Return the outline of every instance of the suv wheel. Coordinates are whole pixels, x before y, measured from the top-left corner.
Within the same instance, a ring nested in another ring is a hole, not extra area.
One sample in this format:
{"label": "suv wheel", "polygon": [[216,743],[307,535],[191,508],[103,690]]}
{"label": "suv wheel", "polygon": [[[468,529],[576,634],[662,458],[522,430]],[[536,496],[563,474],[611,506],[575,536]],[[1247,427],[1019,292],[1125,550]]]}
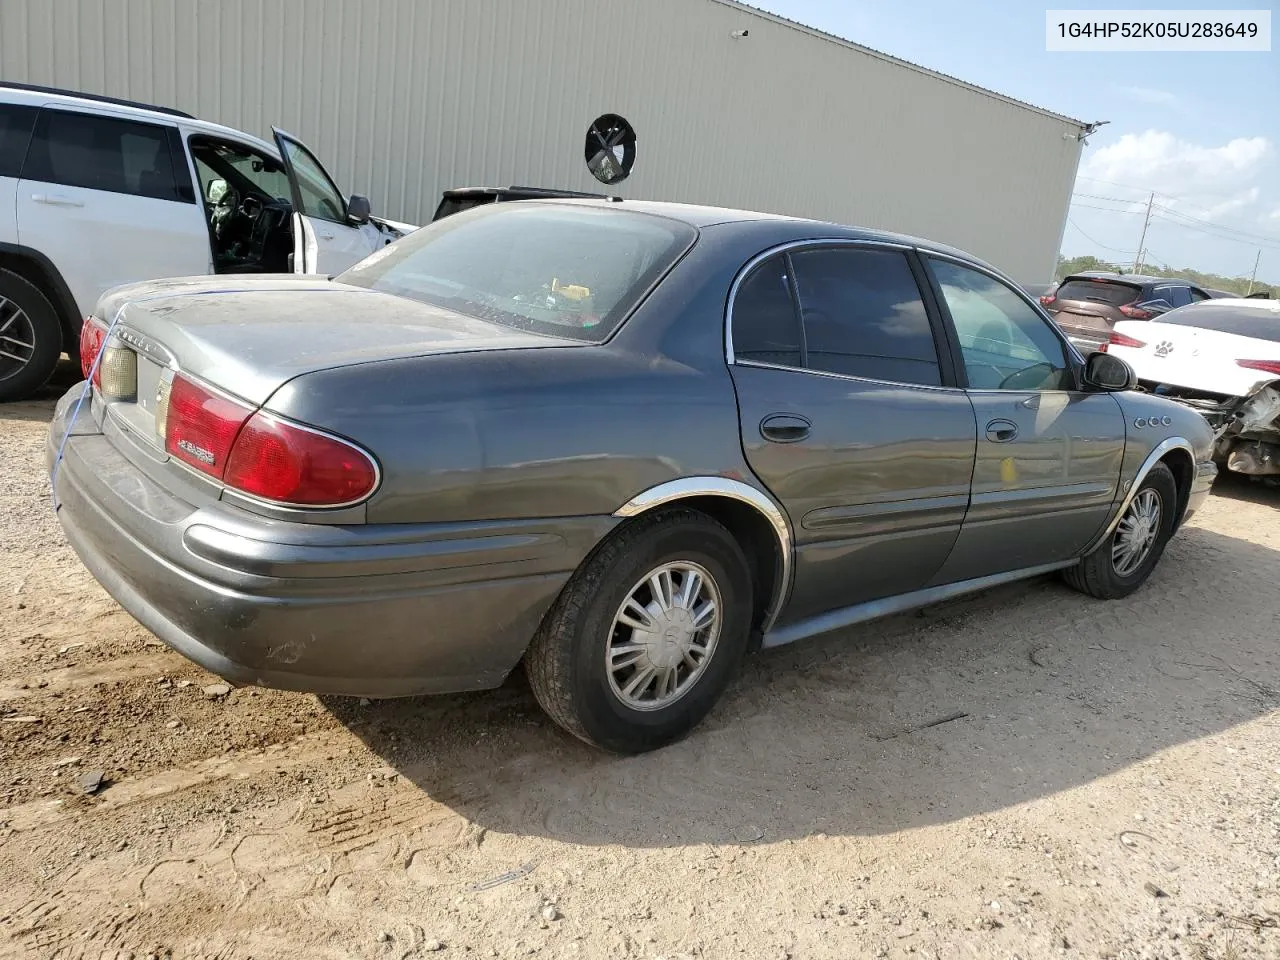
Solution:
{"label": "suv wheel", "polygon": [[62,334],[57,315],[52,305],[39,289],[21,276],[11,271],[0,269],[0,402],[25,399],[42,386],[50,377],[62,352]]}

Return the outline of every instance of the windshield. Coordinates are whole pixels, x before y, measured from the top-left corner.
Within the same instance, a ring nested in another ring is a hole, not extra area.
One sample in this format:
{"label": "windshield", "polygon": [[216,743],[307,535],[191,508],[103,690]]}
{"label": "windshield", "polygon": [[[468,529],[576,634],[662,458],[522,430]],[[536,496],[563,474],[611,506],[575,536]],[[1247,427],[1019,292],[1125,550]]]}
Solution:
{"label": "windshield", "polygon": [[608,338],[648,288],[685,252],[697,236],[693,227],[665,218],[616,209],[524,202],[491,204],[432,223],[359,263],[336,280],[433,304],[467,315],[533,332],[598,342]]}

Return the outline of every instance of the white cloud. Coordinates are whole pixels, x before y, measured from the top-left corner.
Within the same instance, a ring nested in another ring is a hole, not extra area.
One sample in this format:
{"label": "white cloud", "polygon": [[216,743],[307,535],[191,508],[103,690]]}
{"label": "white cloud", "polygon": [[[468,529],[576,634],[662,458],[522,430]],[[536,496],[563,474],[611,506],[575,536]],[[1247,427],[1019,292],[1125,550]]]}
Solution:
{"label": "white cloud", "polygon": [[1276,220],[1280,220],[1280,207],[1278,207],[1269,215],[1269,219]]}
{"label": "white cloud", "polygon": [[1178,98],[1171,92],[1159,89],[1139,86],[1123,86],[1119,88],[1121,93],[1128,98],[1141,103],[1153,105],[1172,105],[1178,102]]}
{"label": "white cloud", "polygon": [[1180,139],[1168,132],[1148,130],[1142,133],[1123,135],[1119,140],[1092,153],[1081,166],[1080,174],[1089,184],[1088,192],[1102,192],[1094,183],[1107,180],[1134,188],[1123,192],[1124,199],[1135,199],[1135,189],[1164,194],[1162,202],[1171,207],[1179,207],[1204,219],[1224,218],[1247,211],[1258,202],[1260,191],[1257,183],[1275,150],[1266,137],[1236,138],[1220,146],[1207,146]]}

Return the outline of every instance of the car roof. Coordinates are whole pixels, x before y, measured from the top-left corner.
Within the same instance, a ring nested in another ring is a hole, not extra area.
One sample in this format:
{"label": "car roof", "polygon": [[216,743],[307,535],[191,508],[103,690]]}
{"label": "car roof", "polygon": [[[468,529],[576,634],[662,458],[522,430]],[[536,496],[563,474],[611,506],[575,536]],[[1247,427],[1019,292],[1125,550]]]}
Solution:
{"label": "car roof", "polygon": [[196,132],[248,142],[278,158],[279,152],[274,144],[246,132],[197,118],[180,110],[143,104],[121,99],[38,86],[0,81],[0,101],[31,106],[53,106],[94,114],[142,120],[169,125],[180,124]]}
{"label": "car roof", "polygon": [[1276,314],[1280,319],[1280,300],[1248,298],[1233,296],[1229,298],[1214,298],[1210,300],[1196,302],[1180,308],[1178,312],[1185,314],[1191,311],[1198,311],[1203,312],[1203,308],[1222,309],[1237,309],[1251,311],[1268,311]]}
{"label": "car roof", "polygon": [[679,221],[699,229],[727,224],[753,223],[789,225],[803,233],[805,227],[811,228],[813,238],[848,239],[878,241],[922,248],[956,257],[995,270],[975,255],[945,244],[919,237],[829,221],[756,211],[696,204],[618,198],[592,199],[562,198],[547,202],[566,205],[606,208],[651,214]]}
{"label": "car roof", "polygon": [[1162,278],[1143,275],[1096,272],[1084,272],[1069,275],[1063,279],[1062,283],[1075,280],[1097,280],[1107,282],[1125,283],[1132,285],[1139,285],[1174,282],[1189,283],[1171,278]]}

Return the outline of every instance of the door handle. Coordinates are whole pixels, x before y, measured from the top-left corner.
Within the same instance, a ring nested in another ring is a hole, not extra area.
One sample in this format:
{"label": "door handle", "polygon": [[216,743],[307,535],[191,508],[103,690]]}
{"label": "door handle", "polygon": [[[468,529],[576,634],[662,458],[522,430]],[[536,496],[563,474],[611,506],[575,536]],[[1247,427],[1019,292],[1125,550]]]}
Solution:
{"label": "door handle", "polygon": [[762,419],[760,426],[760,432],[763,438],[771,442],[782,443],[790,443],[804,440],[810,435],[811,423],[805,418],[797,415],[785,414],[774,414]]}
{"label": "door handle", "polygon": [[57,194],[32,194],[31,199],[35,202],[48,205],[70,207],[84,207],[84,202],[65,195]]}
{"label": "door handle", "polygon": [[1017,425],[1011,421],[1002,419],[995,419],[988,423],[986,429],[986,436],[989,441],[999,443],[1008,442],[1016,439],[1018,432]]}

